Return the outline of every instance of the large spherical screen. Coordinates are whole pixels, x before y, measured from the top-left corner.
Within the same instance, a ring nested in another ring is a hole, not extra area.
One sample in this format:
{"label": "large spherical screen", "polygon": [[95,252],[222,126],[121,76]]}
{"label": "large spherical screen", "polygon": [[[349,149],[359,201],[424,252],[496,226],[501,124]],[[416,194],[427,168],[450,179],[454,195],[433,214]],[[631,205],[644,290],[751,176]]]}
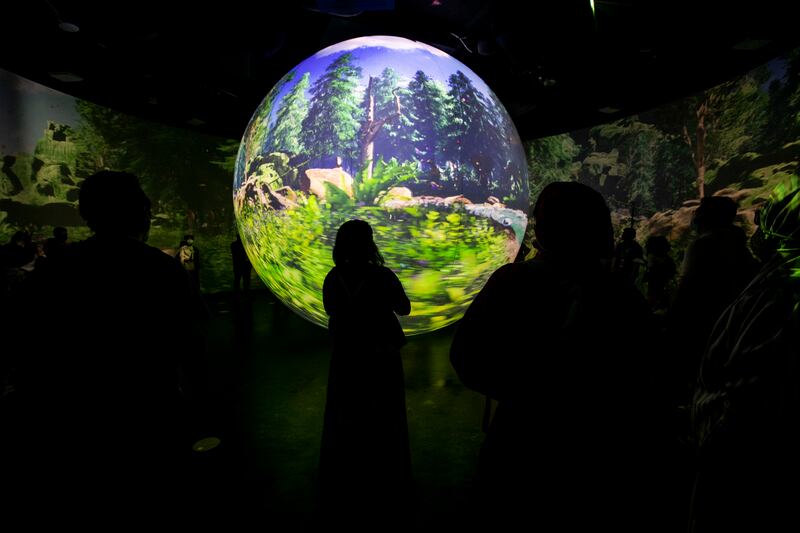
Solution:
{"label": "large spherical screen", "polygon": [[256,110],[244,134],[237,160],[233,192],[237,225],[254,268],[272,292],[294,311],[320,325],[328,324],[322,301],[322,283],[333,263],[331,254],[337,228],[347,220],[357,218],[371,223],[375,241],[388,266],[398,275],[412,303],[412,315],[401,318],[405,332],[416,335],[457,321],[494,270],[515,258],[527,224],[528,191],[526,158],[510,116],[490,88],[466,66],[435,47],[397,37],[377,36],[350,40],[328,47],[302,62],[275,85]]}

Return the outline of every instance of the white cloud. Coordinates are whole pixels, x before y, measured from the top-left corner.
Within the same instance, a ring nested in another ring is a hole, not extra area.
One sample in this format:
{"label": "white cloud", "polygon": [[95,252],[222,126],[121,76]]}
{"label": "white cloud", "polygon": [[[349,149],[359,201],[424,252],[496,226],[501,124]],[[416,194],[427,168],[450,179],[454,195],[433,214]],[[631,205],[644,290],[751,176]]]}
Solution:
{"label": "white cloud", "polygon": [[352,39],[330,46],[322,50],[312,57],[318,58],[363,47],[383,47],[394,50],[403,51],[423,50],[437,56],[448,58],[451,57],[444,52],[427,44],[398,37],[390,36],[372,36]]}

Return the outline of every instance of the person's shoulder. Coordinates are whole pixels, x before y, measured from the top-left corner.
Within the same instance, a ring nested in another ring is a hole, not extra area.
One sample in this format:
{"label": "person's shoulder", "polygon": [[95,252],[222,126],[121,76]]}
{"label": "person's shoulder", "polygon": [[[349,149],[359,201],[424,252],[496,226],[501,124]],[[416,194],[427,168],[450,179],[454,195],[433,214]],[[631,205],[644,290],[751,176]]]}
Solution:
{"label": "person's shoulder", "polygon": [[325,280],[325,282],[327,282],[335,276],[337,275],[338,271],[338,267],[335,266],[330,269],[326,275]]}
{"label": "person's shoulder", "polygon": [[180,265],[175,259],[175,257],[155,247],[139,241],[135,241],[136,254],[139,255],[143,262],[153,265],[154,267],[172,271],[181,271]]}
{"label": "person's shoulder", "polygon": [[390,268],[384,265],[379,265],[381,266],[376,266],[375,271],[380,273],[381,275],[389,277],[397,277],[396,273]]}

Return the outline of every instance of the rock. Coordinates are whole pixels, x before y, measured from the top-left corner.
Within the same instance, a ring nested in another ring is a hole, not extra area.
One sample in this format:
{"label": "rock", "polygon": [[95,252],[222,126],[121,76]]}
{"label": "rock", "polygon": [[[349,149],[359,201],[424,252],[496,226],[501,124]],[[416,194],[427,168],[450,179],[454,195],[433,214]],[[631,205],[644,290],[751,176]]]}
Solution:
{"label": "rock", "polygon": [[408,187],[393,187],[388,190],[380,194],[375,200],[375,205],[385,205],[385,203],[397,200],[398,201],[409,201],[413,199],[413,193]]}
{"label": "rock", "polygon": [[332,169],[308,169],[298,178],[300,190],[308,194],[313,194],[323,201],[326,197],[326,191],[324,183],[327,183],[342,190],[349,198],[353,199],[353,178],[345,171],[341,168],[334,168]]}
{"label": "rock", "polygon": [[456,203],[467,205],[472,204],[472,203],[469,199],[462,195],[453,196],[444,198],[444,205],[450,206]]}
{"label": "rock", "polygon": [[504,208],[507,206],[501,202],[500,201],[497,197],[493,196],[489,196],[486,201],[486,204],[492,205],[497,207]]}
{"label": "rock", "polygon": [[290,187],[285,186],[273,191],[268,189],[267,190],[269,197],[269,204],[275,209],[285,209],[297,207],[297,195]]}

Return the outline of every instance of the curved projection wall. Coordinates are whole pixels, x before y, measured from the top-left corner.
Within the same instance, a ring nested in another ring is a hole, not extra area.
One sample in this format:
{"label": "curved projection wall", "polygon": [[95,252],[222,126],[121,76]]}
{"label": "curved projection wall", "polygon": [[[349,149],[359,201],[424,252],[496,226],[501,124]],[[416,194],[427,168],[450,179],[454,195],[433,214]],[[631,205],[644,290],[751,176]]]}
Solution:
{"label": "curved projection wall", "polygon": [[[579,179],[601,191],[612,206],[618,226],[628,225],[634,205],[634,224],[641,242],[650,234],[668,235],[678,249],[687,238],[692,211],[699,198],[698,175],[704,174],[704,194],[726,194],[738,199],[745,227],[756,206],[775,188],[788,183],[797,174],[800,157],[800,52],[794,51],[738,78],[699,94],[641,114],[583,130],[524,143],[528,161],[530,196],[533,200],[547,181]],[[29,229],[37,241],[49,237],[54,225],[67,226],[74,241],[89,235],[75,211],[76,192],[83,177],[102,167],[137,172],[156,206],[151,244],[167,249],[176,246],[184,232],[194,233],[205,260],[200,279],[205,291],[229,290],[231,277],[229,245],[232,235],[231,178],[239,142],[213,138],[146,122],[76,99],[0,70],[0,199],[0,242],[5,243],[16,229]],[[697,111],[703,108],[707,134],[704,153],[697,154]],[[416,290],[422,291],[437,280],[421,278]],[[277,169],[285,159],[269,160],[263,160]],[[286,93],[273,93],[273,103],[279,104]],[[322,162],[335,167],[335,161]]]}
{"label": "curved projection wall", "polygon": [[17,229],[29,230],[35,242],[51,237],[53,225],[67,227],[72,242],[87,237],[89,233],[77,211],[78,190],[83,179],[97,170],[108,169],[129,171],[139,176],[143,187],[153,202],[153,219],[149,243],[172,254],[184,234],[193,234],[202,259],[200,277],[202,290],[211,292],[230,289],[233,277],[229,245],[232,240],[234,225],[229,199],[231,174],[238,143],[146,121],[63,94],[7,72],[0,70],[0,155],[3,164],[0,173],[0,242],[6,243]]}

